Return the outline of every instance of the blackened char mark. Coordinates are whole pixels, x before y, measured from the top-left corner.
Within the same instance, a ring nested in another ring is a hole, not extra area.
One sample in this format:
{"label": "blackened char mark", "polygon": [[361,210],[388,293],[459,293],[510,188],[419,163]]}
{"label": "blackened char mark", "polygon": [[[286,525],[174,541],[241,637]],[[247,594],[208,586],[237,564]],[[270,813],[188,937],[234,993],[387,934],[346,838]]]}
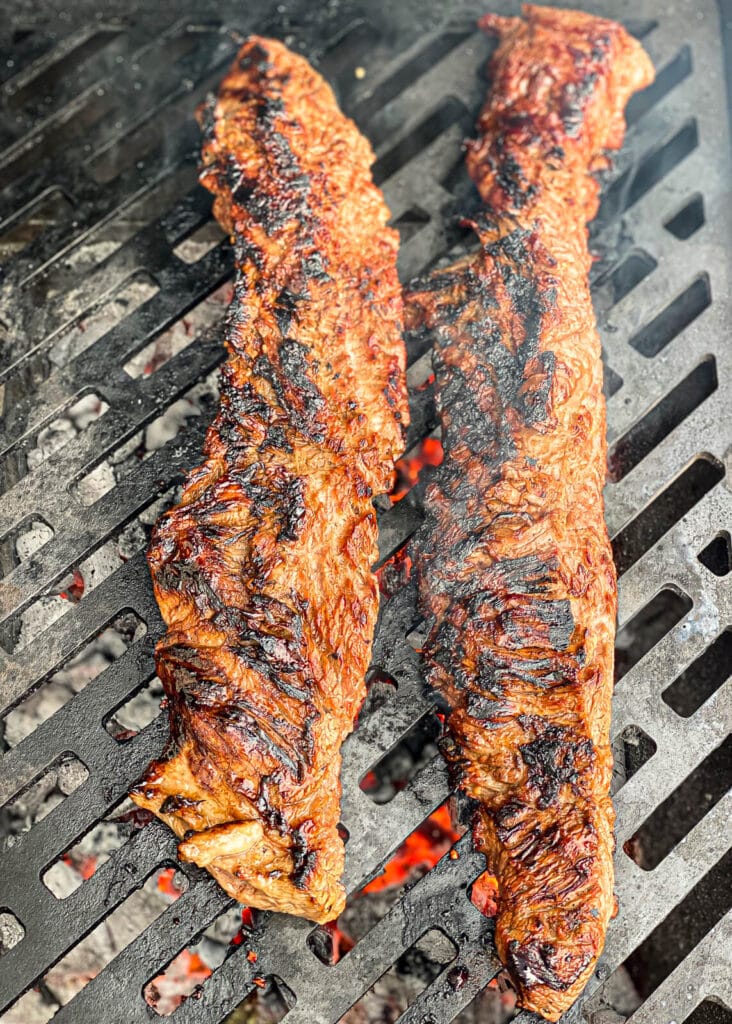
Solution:
{"label": "blackened char mark", "polygon": [[[236,351],[238,346],[239,338],[239,333],[247,324],[250,318],[247,299],[248,292],[250,287],[245,274],[239,268],[235,278],[232,302],[227,309],[225,321],[226,325],[226,333],[225,338],[227,347]],[[254,246],[245,246],[238,235],[235,245],[235,261],[238,269],[249,255],[253,257],[259,250]],[[221,369],[224,375],[236,372],[235,367],[228,363]],[[236,388],[236,381],[231,385]]]}
{"label": "blackened char mark", "polygon": [[508,801],[495,810],[491,816],[500,842],[505,845],[520,832],[526,817],[527,806],[516,799]]}
{"label": "blackened char mark", "polygon": [[575,62],[576,78],[565,83],[559,97],[558,108],[565,134],[571,138],[577,136],[583,125],[586,105],[595,93],[595,87],[600,77],[607,75],[607,65],[612,43],[609,36],[604,33],[592,38],[590,50],[574,46],[567,47]]}
{"label": "blackened char mark", "polygon": [[158,572],[156,578],[156,586],[163,590],[177,591],[191,596],[200,612],[206,614],[215,612],[223,607],[222,600],[210,584],[196,562],[196,550],[176,552],[179,557],[169,560]]}
{"label": "blackened char mark", "polygon": [[197,800],[184,797],[180,795],[167,797],[160,806],[160,814],[172,814],[184,809],[195,807],[201,804],[202,800]]}
{"label": "blackened char mark", "polygon": [[[437,400],[443,427],[445,459],[432,478],[427,521],[416,537],[417,563],[420,568],[420,604],[430,627],[423,653],[434,683],[447,679],[465,693],[466,711],[490,726],[511,712],[503,697],[517,681],[542,689],[574,682],[581,657],[569,650],[576,630],[569,601],[553,599],[557,560],[528,556],[477,567],[485,560],[482,549],[494,526],[504,528],[505,522],[485,519],[485,496],[502,475],[504,466],[518,456],[515,434],[551,426],[554,354],[540,351],[543,322],[557,302],[555,283],[537,261],[532,232],[518,227],[494,241],[495,226],[485,217],[473,222],[484,243],[480,255],[447,273],[435,275],[424,293],[425,318],[415,325],[437,327],[434,358]],[[497,273],[508,300],[510,316],[497,306],[494,281]],[[435,545],[447,522],[451,526],[451,544]],[[523,526],[528,513],[507,510],[498,517],[518,516]],[[439,612],[447,596],[449,610],[443,618]],[[472,465],[482,471],[478,476],[468,471]]]}
{"label": "blackened char mark", "polygon": [[186,656],[180,657],[174,647],[157,651],[157,669],[170,703],[168,711],[171,734],[171,747],[175,749],[185,742],[197,717],[202,721],[216,715],[220,709],[226,706],[231,697],[230,683],[221,676],[217,666],[202,655],[194,659]]}
{"label": "blackened char mark", "polygon": [[[536,609],[537,629],[540,625],[555,650],[566,650],[572,636],[573,626],[570,603],[565,600],[555,600],[550,597],[558,564],[555,557],[542,559],[532,554],[492,563],[481,570],[473,565],[466,567],[481,538],[474,536],[441,552],[436,552],[430,565],[429,580],[435,594],[448,594],[452,604],[466,606],[471,622],[481,622],[489,611],[493,618],[510,610],[512,598],[520,597],[522,607]],[[517,619],[514,632],[519,634],[522,629]],[[521,637],[528,644],[530,637]]]}
{"label": "blackened char mark", "polygon": [[321,253],[314,249],[303,256],[302,265],[303,273],[306,279],[321,281],[325,281],[330,280],[330,275],[327,270]]}
{"label": "blackened char mark", "polygon": [[594,747],[588,738],[579,736],[570,729],[555,725],[551,725],[542,729],[536,739],[519,747],[522,759],[528,770],[528,782],[530,787],[538,793],[537,806],[541,809],[545,809],[557,801],[562,786],[566,784],[573,785],[578,782],[578,769],[594,762]]}
{"label": "blackened char mark", "polygon": [[527,181],[518,161],[506,146],[507,134],[497,133],[493,138],[488,158],[490,167],[494,171],[497,182],[509,200],[514,209],[519,210],[536,195],[536,187]]}
{"label": "blackened char mark", "polygon": [[217,100],[214,94],[210,93],[199,107],[197,113],[197,117],[205,143],[210,143],[214,140],[215,134],[215,112]]}
{"label": "blackened char mark", "polygon": [[259,447],[259,452],[264,453],[269,450],[283,452],[293,454],[293,448],[287,438],[284,427],[277,425],[273,425],[267,429],[265,438]]}
{"label": "blackened char mark", "polygon": [[560,105],[560,114],[566,134],[570,137],[577,137],[584,121],[584,107],[593,93],[595,84],[599,76],[597,71],[588,71],[575,82],[569,82],[563,87]]}
{"label": "blackened char mark", "polygon": [[535,600],[520,607],[507,609],[501,613],[500,620],[501,629],[507,640],[506,646],[515,650],[537,647],[560,651],[566,650],[574,633],[574,623],[569,600]]}
{"label": "blackened char mark", "polygon": [[309,849],[305,832],[302,827],[292,830],[292,846],[293,866],[292,879],[295,886],[300,889],[306,889],[309,878],[315,867],[317,859],[316,851]]}
{"label": "blackened char mark", "polygon": [[197,674],[183,665],[172,663],[164,654],[160,660],[160,668],[166,675],[166,682],[170,681],[174,684],[176,697],[192,712],[205,715],[210,712],[214,713],[226,706],[231,697],[230,687],[225,680],[203,673]]}
{"label": "blackened char mark", "polygon": [[313,850],[309,850],[301,859],[297,867],[292,875],[293,882],[296,887],[303,890],[307,888],[309,879],[315,868],[317,860],[317,852]]}
{"label": "blackened char mark", "polygon": [[286,742],[280,734],[272,735],[260,720],[264,717],[261,706],[255,707],[240,697],[236,704],[215,708],[215,716],[223,729],[232,730],[260,753],[272,758],[293,775],[300,782],[305,765],[297,750]]}
{"label": "blackened char mark", "polygon": [[500,697],[509,686],[517,681],[525,683],[542,690],[546,690],[562,685],[570,685],[576,682],[576,664],[567,662],[567,658],[551,655],[542,657],[530,656],[516,657],[494,649],[490,651],[482,651],[478,659],[478,669],[475,679],[475,685],[482,691]]}
{"label": "blackened char mark", "polygon": [[266,825],[283,836],[288,835],[289,827],[282,813],[275,805],[279,798],[278,787],[270,775],[263,775],[260,781],[257,798],[255,802],[257,809]]}
{"label": "blackened char mark", "polygon": [[[291,474],[281,467],[269,467],[262,463],[254,463],[240,470],[234,469],[229,471],[229,479],[238,486],[260,518],[263,511],[271,511],[278,530],[277,541],[296,541],[302,532],[306,513],[304,494],[304,483],[302,478]],[[230,508],[227,502],[222,512]]]}
{"label": "blackened char mark", "polygon": [[305,718],[303,725],[302,737],[303,747],[306,753],[306,760],[311,764],[315,753],[315,739],[313,733],[313,727],[321,716],[319,711],[313,707]]}
{"label": "blackened char mark", "polygon": [[231,363],[226,363],[222,369],[221,382],[221,401],[215,426],[219,436],[227,448],[227,462],[233,465],[238,464],[241,452],[251,448],[251,424],[259,424],[265,437],[259,447],[260,452],[271,450],[292,453],[292,448],[282,423],[276,423],[277,411],[252,386],[249,381],[241,385],[231,378],[234,371]]}
{"label": "blackened char mark", "polygon": [[276,297],[273,310],[278,327],[283,338],[287,336],[297,316],[298,304],[306,300],[308,296],[306,292],[295,293],[284,286]]}
{"label": "blackened char mark", "polygon": [[227,608],[214,617],[214,624],[230,633],[227,645],[247,667],[259,673],[292,699],[306,701],[312,698],[313,678],[305,673],[302,681],[305,686],[298,686],[287,677],[307,670],[306,647],[303,634],[303,616],[282,603],[264,594],[252,594],[247,608]]}
{"label": "blackened char mark", "polygon": [[490,590],[496,594],[495,601],[503,601],[514,594],[522,597],[543,599],[553,586],[555,573],[558,567],[556,558],[542,559],[535,555],[527,555],[494,563],[485,570],[482,578]]}
{"label": "blackened char mark", "polygon": [[[255,177],[249,176],[232,152],[227,152],[219,168],[233,201],[247,218],[260,224],[268,234],[273,234],[293,219],[305,228],[312,219],[310,204],[311,179],[303,170],[287,138],[298,127],[288,120],[282,90],[290,76],[277,74],[266,50],[261,44],[254,44],[238,63],[244,73],[253,69],[257,72],[239,86],[222,88],[220,94],[221,100],[238,101],[254,111],[255,119],[252,136],[265,155],[262,171]],[[212,123],[212,113],[204,109],[200,116],[207,132],[207,138],[213,139],[215,127]]]}
{"label": "blackened char mark", "polygon": [[262,74],[265,74],[273,68],[269,58],[269,54],[265,48],[258,42],[251,42],[246,52],[239,60],[239,66],[241,70],[247,70],[253,66]]}
{"label": "blackened char mark", "polygon": [[320,444],[325,440],[326,427],[321,417],[326,405],[324,397],[309,375],[310,367],[307,360],[308,347],[293,339],[285,339],[280,345],[277,365],[265,355],[260,355],[256,360],[253,367],[254,372],[269,383],[275,393],[282,413],[287,416],[294,427],[313,442]]}
{"label": "blackened char mark", "polygon": [[[298,751],[299,732],[295,726],[287,726],[292,735],[288,738],[282,735],[286,723],[275,718],[260,705],[254,706],[240,693],[233,693],[230,681],[220,677],[221,669],[218,663],[211,662],[199,651],[179,646],[159,651],[158,665],[166,690],[176,703],[179,711],[185,707],[193,719],[217,721],[222,729],[231,729],[260,751],[272,757],[299,779],[310,757],[306,747],[304,757]],[[183,734],[181,714],[171,714],[171,727],[178,739]]]}
{"label": "blackened char mark", "polygon": [[[470,310],[470,317],[458,319],[449,307],[447,321],[443,317],[446,303],[440,303],[438,309],[439,332],[436,340],[435,367],[437,405],[443,416],[446,452],[465,444],[477,460],[491,464],[497,473],[501,466],[517,455],[513,431],[524,425],[536,428],[551,417],[551,396],[555,367],[553,355],[539,351],[543,319],[556,304],[556,292],[535,274],[536,260],[529,247],[530,232],[517,228],[503,237],[485,244],[475,266],[467,266],[459,272],[459,285],[454,283],[455,274],[443,276],[454,279],[441,282],[455,299],[451,304]],[[481,267],[482,261],[498,270],[521,336],[507,339],[505,324],[496,320],[496,304],[490,277]],[[471,343],[466,348],[475,360],[475,370],[457,366],[448,353],[455,345],[460,345],[463,332],[468,334]],[[438,486],[462,470],[448,457],[436,474]],[[494,393],[493,415],[488,417],[478,399],[481,389],[489,389]],[[518,414],[518,423],[504,415],[509,409]],[[487,223],[474,222],[477,232],[486,231]]]}
{"label": "blackened char mark", "polygon": [[[312,688],[298,686],[288,680],[287,676],[295,673],[299,670],[292,663],[280,664],[275,656],[279,642],[275,637],[261,636],[257,639],[252,639],[241,642],[232,641],[227,646],[247,668],[257,673],[276,686],[284,694],[295,700],[304,702],[312,699]],[[313,681],[308,679],[309,684]]]}
{"label": "blackened char mark", "polygon": [[513,940],[508,945],[509,968],[522,985],[528,989],[543,984],[555,991],[566,991],[580,977],[592,959],[592,953],[588,951],[567,961],[566,948],[559,950],[554,944],[534,939],[523,943]]}

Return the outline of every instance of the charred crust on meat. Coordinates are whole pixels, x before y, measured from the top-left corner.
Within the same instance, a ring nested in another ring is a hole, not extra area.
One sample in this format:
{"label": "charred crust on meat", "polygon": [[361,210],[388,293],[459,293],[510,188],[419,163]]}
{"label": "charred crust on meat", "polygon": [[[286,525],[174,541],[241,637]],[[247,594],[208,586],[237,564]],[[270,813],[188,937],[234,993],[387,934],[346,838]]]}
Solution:
{"label": "charred crust on meat", "polygon": [[528,770],[528,783],[530,788],[538,793],[537,806],[543,810],[556,802],[562,786],[567,784],[575,788],[579,778],[578,770],[587,770],[587,765],[592,765],[595,757],[593,744],[588,738],[577,736],[572,730],[556,725],[545,727],[540,723],[540,733],[536,739],[519,747],[521,757]]}
{"label": "charred crust on meat", "polygon": [[493,140],[492,149],[489,159],[498,183],[510,201],[516,209],[520,209],[536,195],[536,187],[528,182],[517,159],[506,147],[506,136],[500,135]]}
{"label": "charred crust on meat", "polygon": [[245,748],[268,756],[277,762],[298,781],[301,781],[304,766],[304,761],[297,749],[280,734],[281,722],[264,712],[260,706],[256,706],[239,696],[236,705],[227,704],[214,709],[213,713],[222,728],[234,732],[243,743]]}
{"label": "charred crust on meat", "polygon": [[280,332],[283,337],[287,336],[296,319],[299,304],[308,297],[304,292],[296,293],[284,286],[277,296],[274,305],[273,310]]}
{"label": "charred crust on meat", "polygon": [[309,848],[304,828],[302,826],[292,831],[292,845],[291,849],[293,862],[292,881],[297,888],[303,889],[307,887],[309,879],[314,871],[317,861],[317,852]]}
{"label": "charred crust on meat", "polygon": [[190,799],[180,795],[167,797],[160,806],[161,814],[174,814],[182,810],[193,808],[199,806],[201,802],[200,800]]}
{"label": "charred crust on meat", "polygon": [[561,115],[564,128],[569,136],[576,136],[581,127],[584,107],[590,95],[599,76],[596,71],[588,71],[579,81],[567,83],[563,91],[561,110]]}
{"label": "charred crust on meat", "polygon": [[197,116],[202,133],[206,141],[211,141],[214,135],[215,125],[215,119],[216,97],[212,94],[208,94],[205,100],[199,107],[197,112]]}
{"label": "charred crust on meat", "polygon": [[325,426],[322,416],[325,406],[325,398],[308,373],[311,369],[307,357],[307,347],[296,339],[283,339],[279,349],[277,366],[264,353],[258,357],[253,366],[253,373],[270,383],[282,411],[302,434],[316,443],[321,443],[325,438]]}
{"label": "charred crust on meat", "polygon": [[249,70],[254,64],[261,74],[265,74],[274,68],[270,61],[268,52],[260,42],[254,42],[249,44],[245,53],[237,59],[237,65],[242,70]]}
{"label": "charred crust on meat", "polygon": [[266,774],[261,777],[255,802],[257,809],[270,828],[283,835],[287,834],[288,830],[284,817],[274,804],[278,801],[277,786],[273,778]]}
{"label": "charred crust on meat", "polygon": [[567,958],[555,944],[538,940],[530,940],[524,943],[514,940],[508,945],[509,966],[513,974],[523,986],[530,987],[542,984],[556,991],[566,991],[583,973],[591,961],[593,955],[588,951],[578,957]]}

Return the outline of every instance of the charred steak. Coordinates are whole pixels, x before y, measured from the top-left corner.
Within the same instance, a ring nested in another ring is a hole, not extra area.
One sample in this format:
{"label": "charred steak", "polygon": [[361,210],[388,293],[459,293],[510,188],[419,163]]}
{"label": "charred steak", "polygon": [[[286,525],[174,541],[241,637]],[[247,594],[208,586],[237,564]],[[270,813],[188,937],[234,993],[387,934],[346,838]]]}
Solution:
{"label": "charred steak", "polygon": [[597,211],[599,187],[591,173],[604,165],[604,150],[620,147],[624,133],[623,109],[630,95],[653,80],[652,65],[638,43],[618,24],[582,13],[527,6],[522,19],[486,16],[480,24],[501,39],[491,63],[491,93],[478,121],[478,139],[468,146],[467,165],[483,202],[473,226],[481,242],[479,252],[417,284],[405,300],[406,326],[433,337],[437,398],[442,422],[444,459],[427,490],[427,518],[412,547],[420,604],[429,630],[423,653],[428,679],[449,705],[445,751],[460,787],[475,800],[474,837],[499,885],[496,945],[518,988],[521,1004],[554,1022],[571,1005],[593,970],[613,908],[613,813],[609,795],[612,766],[609,735],[617,581],[603,515],[606,445],[600,350],[588,285],[589,263],[586,224]]}
{"label": "charred steak", "polygon": [[233,237],[236,268],[235,290],[225,333],[229,358],[222,372],[220,409],[206,436],[203,463],[188,476],[181,502],[156,524],[148,556],[155,592],[168,631],[156,648],[157,668],[169,701],[170,743],[131,795],[180,835],[179,855],[208,869],[229,893],[249,906],[288,912],[322,922],[335,918],[343,907],[344,842],[338,832],[340,747],[362,703],[378,601],[374,575],[377,529],[371,497],[389,489],[408,418],[400,288],[396,271],[398,235],[386,225],[390,213],[370,177],[373,150],[338,108],[331,89],[306,61],[275,41],[254,37],[245,42],[214,100],[203,109],[203,183],[215,194],[215,215]]}

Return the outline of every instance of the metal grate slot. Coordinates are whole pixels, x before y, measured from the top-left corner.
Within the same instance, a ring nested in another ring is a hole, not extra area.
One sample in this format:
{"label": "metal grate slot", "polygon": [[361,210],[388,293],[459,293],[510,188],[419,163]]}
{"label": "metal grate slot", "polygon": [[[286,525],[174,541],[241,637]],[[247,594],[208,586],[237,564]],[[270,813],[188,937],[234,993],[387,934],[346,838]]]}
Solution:
{"label": "metal grate slot", "polygon": [[616,641],[616,683],[645,656],[652,647],[674,627],[692,607],[692,603],[688,596],[674,589],[664,588],[628,622],[619,629]]}
{"label": "metal grate slot", "polygon": [[614,180],[603,194],[602,205],[593,227],[593,233],[599,231],[607,221],[623,214],[642,198],[649,190],[667,175],[698,146],[699,141],[697,120],[693,118],[685,123],[669,140],[648,152],[635,168],[629,170]]}
{"label": "metal grate slot", "polygon": [[636,335],[630,339],[630,345],[647,358],[654,357],[705,310],[711,303],[712,299],[708,274],[702,274],[691,284],[664,310],[648,324]]}
{"label": "metal grate slot", "polygon": [[687,718],[694,714],[725,682],[732,673],[732,629],[727,629],[718,636],[709,647],[662,692],[663,700],[679,715]]}
{"label": "metal grate slot", "polygon": [[732,1011],[728,1010],[719,1002],[710,1000],[704,1000],[687,1019],[688,1024],[732,1024]]}
{"label": "metal grate slot", "polygon": [[63,707],[112,664],[124,656],[130,648],[146,634],[146,626],[134,612],[125,610],[115,616],[99,634],[63,665],[59,666],[39,688],[29,695],[3,718],[3,738],[8,747],[14,747],[32,733],[34,729]]}
{"label": "metal grate slot", "polygon": [[694,369],[629,431],[613,444],[608,454],[609,478],[616,483],[638,465],[657,444],[677,427],[717,389],[718,384],[715,359],[711,355]]}
{"label": "metal grate slot", "polygon": [[732,759],[732,737],[728,737],[719,747],[715,748],[669,797],[662,803],[624,845],[625,852],[643,869],[650,871],[656,868],[671,851],[725,795],[728,787],[726,778]]}
{"label": "metal grate slot", "polygon": [[684,515],[712,489],[724,476],[724,468],[717,460],[705,455],[697,458],[625,528],[612,539],[613,554],[619,573],[624,573],[646,552]]}
{"label": "metal grate slot", "polygon": [[679,239],[685,240],[691,237],[705,223],[704,205],[702,193],[696,193],[676,214],[664,223],[664,227]]}
{"label": "metal grate slot", "polygon": [[698,555],[699,561],[718,577],[726,576],[732,569],[732,545],[729,531],[721,531]]}
{"label": "metal grate slot", "polygon": [[[608,291],[607,308],[611,308],[623,299],[657,267],[657,261],[644,250],[632,250],[610,271],[607,277],[599,280],[595,289],[594,296],[596,306],[600,306],[600,300],[605,298],[605,291]],[[604,286],[606,280],[609,287]]]}
{"label": "metal grate slot", "polygon": [[[627,960],[626,967],[637,985],[640,996],[647,999],[669,975],[681,961],[724,916],[732,905],[732,890],[730,886],[730,870],[732,866],[732,855],[726,854],[647,938],[639,949]],[[693,983],[690,992],[694,992]]]}

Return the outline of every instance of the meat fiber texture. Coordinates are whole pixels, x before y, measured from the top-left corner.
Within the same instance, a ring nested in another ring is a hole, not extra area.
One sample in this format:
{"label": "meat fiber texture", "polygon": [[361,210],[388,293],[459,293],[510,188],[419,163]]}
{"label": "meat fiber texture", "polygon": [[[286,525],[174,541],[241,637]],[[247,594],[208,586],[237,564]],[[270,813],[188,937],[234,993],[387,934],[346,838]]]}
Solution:
{"label": "meat fiber texture", "polygon": [[332,91],[307,62],[274,40],[252,37],[244,44],[217,95],[200,113],[204,134],[202,183],[215,194],[214,215],[232,235],[236,267],[235,291],[228,317],[220,409],[206,436],[203,463],[189,475],[180,504],[157,522],[148,555],[155,592],[168,631],[156,648],[157,669],[169,700],[170,742],[133,793],[133,800],[157,814],[181,837],[179,856],[208,869],[228,893],[249,906],[288,912],[322,922],[335,918],[344,907],[344,845],[339,829],[341,747],[362,703],[378,604],[378,590],[371,569],[377,555],[377,530],[372,496],[389,490],[408,419],[400,287],[396,270],[398,235],[386,225],[390,214],[370,175],[372,148],[338,108]]}
{"label": "meat fiber texture", "polygon": [[426,492],[427,518],[412,547],[420,604],[429,630],[423,652],[428,680],[449,706],[445,752],[459,786],[475,801],[474,839],[499,883],[496,945],[517,986],[521,1005],[554,1022],[571,1005],[593,971],[613,908],[613,812],[609,796],[612,767],[609,739],[617,581],[603,513],[606,449],[601,356],[588,283],[590,263],[586,224],[596,214],[600,190],[592,173],[607,164],[605,151],[622,145],[625,102],[653,79],[653,67],[641,47],[620,25],[582,13],[528,6],[520,18],[484,17],[481,26],[501,39],[490,66],[491,92],[478,121],[478,139],[468,144],[467,166],[482,198],[482,211],[472,224],[480,239],[479,252],[417,284],[404,302],[407,329],[431,335],[445,456]]}

